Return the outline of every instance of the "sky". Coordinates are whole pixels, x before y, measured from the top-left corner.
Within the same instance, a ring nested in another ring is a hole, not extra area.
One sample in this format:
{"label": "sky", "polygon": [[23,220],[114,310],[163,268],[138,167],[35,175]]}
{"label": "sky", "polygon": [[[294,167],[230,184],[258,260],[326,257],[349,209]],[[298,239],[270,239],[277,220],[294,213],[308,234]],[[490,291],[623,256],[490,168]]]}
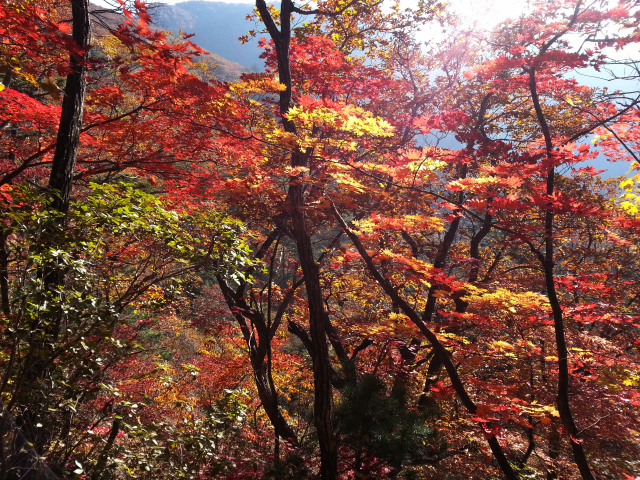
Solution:
{"label": "sky", "polygon": [[[476,21],[489,27],[498,23],[510,17],[517,17],[526,6],[526,0],[452,0],[449,5],[470,24]],[[215,0],[227,3],[240,3],[253,4],[256,0]],[[401,0],[401,6],[411,7],[416,5],[418,1],[410,0]],[[161,0],[161,3],[172,4],[176,4],[186,0]]]}
{"label": "sky", "polygon": [[[468,26],[474,25],[482,29],[488,29],[509,18],[517,18],[526,8],[528,2],[525,0],[450,0],[448,7],[456,13],[461,19],[462,24]],[[410,6],[417,3],[412,0],[401,1],[401,5],[405,5]]]}

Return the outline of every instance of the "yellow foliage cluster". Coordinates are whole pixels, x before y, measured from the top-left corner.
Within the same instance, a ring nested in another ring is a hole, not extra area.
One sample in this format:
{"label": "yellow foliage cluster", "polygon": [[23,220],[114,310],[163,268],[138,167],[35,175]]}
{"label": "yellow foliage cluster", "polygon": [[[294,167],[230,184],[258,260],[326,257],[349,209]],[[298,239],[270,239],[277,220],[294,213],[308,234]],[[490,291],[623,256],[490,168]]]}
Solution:
{"label": "yellow foliage cluster", "polygon": [[[619,186],[624,192],[621,197],[622,201],[620,205],[626,213],[635,217],[640,217],[640,173],[636,174],[622,181]],[[630,173],[635,171],[640,172],[640,167],[640,163],[633,162],[631,168]]]}

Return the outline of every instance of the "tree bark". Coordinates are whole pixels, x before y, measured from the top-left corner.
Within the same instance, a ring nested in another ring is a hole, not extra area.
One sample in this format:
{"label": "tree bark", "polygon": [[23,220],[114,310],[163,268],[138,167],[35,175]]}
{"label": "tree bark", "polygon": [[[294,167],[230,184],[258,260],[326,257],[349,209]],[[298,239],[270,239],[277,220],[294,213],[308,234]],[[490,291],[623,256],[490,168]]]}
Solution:
{"label": "tree bark", "polygon": [[[55,150],[52,163],[48,187],[55,193],[50,207],[61,214],[57,221],[64,225],[65,221],[65,215],[69,210],[70,200],[73,184],[73,172],[75,168],[83,117],[85,95],[86,91],[85,66],[90,46],[91,34],[89,15],[89,0],[72,0],[71,4],[72,8],[73,39],[82,53],[73,53],[70,57],[70,66],[72,71],[67,75]],[[66,269],[60,266],[53,265],[44,268],[42,274],[45,290],[49,292],[64,284]],[[58,338],[62,316],[60,312],[54,312],[54,316],[46,332],[51,335],[54,341]]]}
{"label": "tree bark", "polygon": [[67,75],[56,146],[49,181],[49,187],[58,192],[52,207],[63,213],[68,212],[72,185],[73,171],[75,167],[81,129],[86,89],[85,68],[91,37],[88,0],[72,0],[73,38],[79,48],[83,51],[82,55],[75,54],[71,55],[70,64],[72,71]]}

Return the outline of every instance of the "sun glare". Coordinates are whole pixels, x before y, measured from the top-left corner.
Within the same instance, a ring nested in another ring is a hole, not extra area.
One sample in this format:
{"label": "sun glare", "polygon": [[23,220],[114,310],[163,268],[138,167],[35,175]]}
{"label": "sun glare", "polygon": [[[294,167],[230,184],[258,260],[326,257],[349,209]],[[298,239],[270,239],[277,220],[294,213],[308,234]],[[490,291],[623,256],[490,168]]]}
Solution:
{"label": "sun glare", "polygon": [[460,17],[462,25],[468,27],[475,27],[481,29],[490,29],[499,23],[510,18],[518,18],[527,8],[527,1],[523,0],[493,0],[489,1],[477,0],[453,0],[450,4],[450,8]]}

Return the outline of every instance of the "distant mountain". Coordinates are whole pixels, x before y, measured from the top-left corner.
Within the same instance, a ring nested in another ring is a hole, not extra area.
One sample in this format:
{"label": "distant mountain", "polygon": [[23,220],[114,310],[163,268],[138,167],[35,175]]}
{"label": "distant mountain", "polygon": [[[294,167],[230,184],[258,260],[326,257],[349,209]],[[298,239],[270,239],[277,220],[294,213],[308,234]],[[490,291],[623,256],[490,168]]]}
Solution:
{"label": "distant mountain", "polygon": [[176,34],[181,30],[189,34],[195,34],[192,40],[201,47],[230,61],[244,66],[243,71],[261,71],[263,67],[263,62],[259,57],[261,50],[257,45],[256,38],[242,46],[238,38],[255,28],[254,23],[246,20],[246,16],[252,11],[253,6],[249,4],[233,4],[220,2],[200,1],[188,1],[170,5],[163,5],[153,9],[152,15],[156,27],[169,30]]}

